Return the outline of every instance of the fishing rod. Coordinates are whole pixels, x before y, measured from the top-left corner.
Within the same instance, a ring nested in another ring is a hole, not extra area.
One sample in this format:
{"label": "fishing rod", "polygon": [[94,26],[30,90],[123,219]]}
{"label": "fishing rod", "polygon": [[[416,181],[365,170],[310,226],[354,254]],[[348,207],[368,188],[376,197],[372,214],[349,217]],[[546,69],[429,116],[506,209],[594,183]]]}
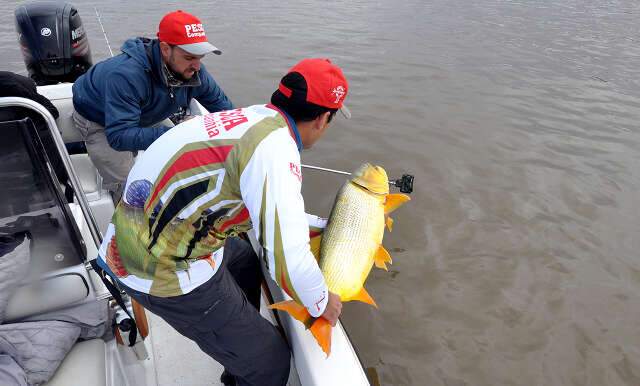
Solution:
{"label": "fishing rod", "polygon": [[100,26],[102,30],[104,37],[110,53],[111,57],[115,56],[114,55],[112,49],[108,40],[108,38],[102,22],[101,19],[101,17],[97,9],[97,7],[94,7],[95,12]]}
{"label": "fishing rod", "polygon": [[[413,186],[414,176],[409,174],[403,174],[401,178],[395,180],[391,179],[389,182],[390,185],[400,188],[400,192],[410,194],[413,190]],[[346,175],[351,175],[352,173],[347,172],[338,170],[309,165],[302,164],[301,166],[304,168],[332,173]]]}

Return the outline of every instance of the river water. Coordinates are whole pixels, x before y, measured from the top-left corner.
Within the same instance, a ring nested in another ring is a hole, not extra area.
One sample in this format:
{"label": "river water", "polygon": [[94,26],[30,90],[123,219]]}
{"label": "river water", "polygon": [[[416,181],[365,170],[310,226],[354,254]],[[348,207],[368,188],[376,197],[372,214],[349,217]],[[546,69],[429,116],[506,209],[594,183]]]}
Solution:
{"label": "river water", "polygon": [[[640,2],[629,0],[595,0],[271,1],[74,1],[84,21],[95,60],[109,56],[93,7],[98,6],[111,44],[115,49],[129,36],[153,36],[162,14],[180,8],[200,16],[211,40],[224,54],[204,58],[209,70],[237,105],[265,103],[286,69],[305,56],[327,56],[342,66],[350,82],[351,121],[336,119],[325,138],[313,149],[303,154],[303,163],[351,171],[365,161],[381,164],[394,177],[408,171],[416,176],[413,200],[394,214],[395,228],[383,241],[395,260],[389,272],[374,270],[365,285],[380,309],[357,303],[346,304],[342,318],[366,367],[375,368],[383,385],[640,385],[640,164]],[[306,170],[303,190],[309,212],[327,215],[343,177]],[[4,0],[0,6],[0,49],[3,69],[23,71],[24,66],[15,39],[12,11],[17,3]]]}

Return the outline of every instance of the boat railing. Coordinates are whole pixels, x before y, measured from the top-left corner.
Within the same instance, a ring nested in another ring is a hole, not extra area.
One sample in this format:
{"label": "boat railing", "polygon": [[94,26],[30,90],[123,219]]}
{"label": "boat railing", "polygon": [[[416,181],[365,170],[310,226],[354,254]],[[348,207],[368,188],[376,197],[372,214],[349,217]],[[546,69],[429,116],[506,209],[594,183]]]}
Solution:
{"label": "boat railing", "polygon": [[[35,111],[43,117],[50,131],[58,152],[67,171],[69,171],[69,178],[80,208],[84,216],[88,223],[88,227],[93,240],[98,247],[102,241],[102,236],[92,211],[85,195],[78,177],[66,148],[58,127],[55,120],[49,111],[42,105],[32,100],[19,97],[0,97],[0,108],[5,107],[23,107]],[[87,269],[91,270],[91,266],[87,264]]]}

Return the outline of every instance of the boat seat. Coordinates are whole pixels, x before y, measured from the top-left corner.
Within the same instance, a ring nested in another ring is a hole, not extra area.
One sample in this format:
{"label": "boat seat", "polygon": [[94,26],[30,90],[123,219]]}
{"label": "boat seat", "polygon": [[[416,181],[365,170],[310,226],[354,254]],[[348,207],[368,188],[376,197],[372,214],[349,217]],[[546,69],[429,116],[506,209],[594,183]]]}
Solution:
{"label": "boat seat", "polygon": [[79,131],[76,131],[72,116],[74,111],[72,99],[71,97],[67,98],[56,99],[52,101],[55,105],[59,112],[59,118],[55,120],[57,125],[61,132],[63,140],[66,143],[83,141]]}
{"label": "boat seat", "polygon": [[106,345],[104,341],[100,339],[93,339],[76,343],[60,365],[54,375],[44,386],[107,386],[106,363]]}
{"label": "boat seat", "polygon": [[82,302],[89,296],[89,288],[87,283],[81,275],[74,273],[68,273],[55,276],[29,283],[19,287],[9,300],[5,312],[5,322],[9,322],[16,321],[31,316],[40,314],[59,309]]}

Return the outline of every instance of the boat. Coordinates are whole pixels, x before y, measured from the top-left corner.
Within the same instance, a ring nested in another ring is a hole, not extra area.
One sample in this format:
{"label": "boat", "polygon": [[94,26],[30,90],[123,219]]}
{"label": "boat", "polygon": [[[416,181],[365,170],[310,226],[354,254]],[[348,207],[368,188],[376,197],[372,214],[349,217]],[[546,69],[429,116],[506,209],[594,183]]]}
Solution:
{"label": "boat", "polygon": [[[45,385],[49,386],[98,385],[114,386],[153,385],[205,385],[218,384],[223,367],[200,350],[195,343],[180,335],[160,318],[145,310],[117,288],[110,288],[108,279],[92,264],[114,210],[112,198],[102,186],[101,178],[87,154],[69,154],[65,144],[83,141],[73,124],[72,82],[38,86],[38,93],[48,98],[61,114],[56,120],[43,105],[29,99],[14,97],[0,97],[0,109],[21,107],[25,118],[0,121],[0,160],[0,184],[5,187],[0,206],[0,229],[17,230],[27,234],[30,240],[28,273],[16,283],[8,300],[2,328],[10,328],[26,321],[40,320],[57,312],[84,307],[99,310],[96,314],[106,315],[105,326],[113,326],[112,333],[76,341]],[[291,373],[287,384],[292,386],[335,385],[369,385],[366,372],[341,322],[333,329],[331,355],[327,357],[304,326],[286,314],[269,310],[266,305],[290,298],[274,282],[262,263],[263,277],[261,314],[282,331],[292,350]],[[51,155],[43,144],[43,132],[34,125],[34,114],[42,121],[55,146],[55,157],[60,159],[69,178],[67,195],[54,169]],[[192,114],[207,114],[205,108],[193,99],[190,108]],[[246,236],[260,257],[263,251],[250,231]],[[71,5],[64,4],[68,12],[76,11]]]}

